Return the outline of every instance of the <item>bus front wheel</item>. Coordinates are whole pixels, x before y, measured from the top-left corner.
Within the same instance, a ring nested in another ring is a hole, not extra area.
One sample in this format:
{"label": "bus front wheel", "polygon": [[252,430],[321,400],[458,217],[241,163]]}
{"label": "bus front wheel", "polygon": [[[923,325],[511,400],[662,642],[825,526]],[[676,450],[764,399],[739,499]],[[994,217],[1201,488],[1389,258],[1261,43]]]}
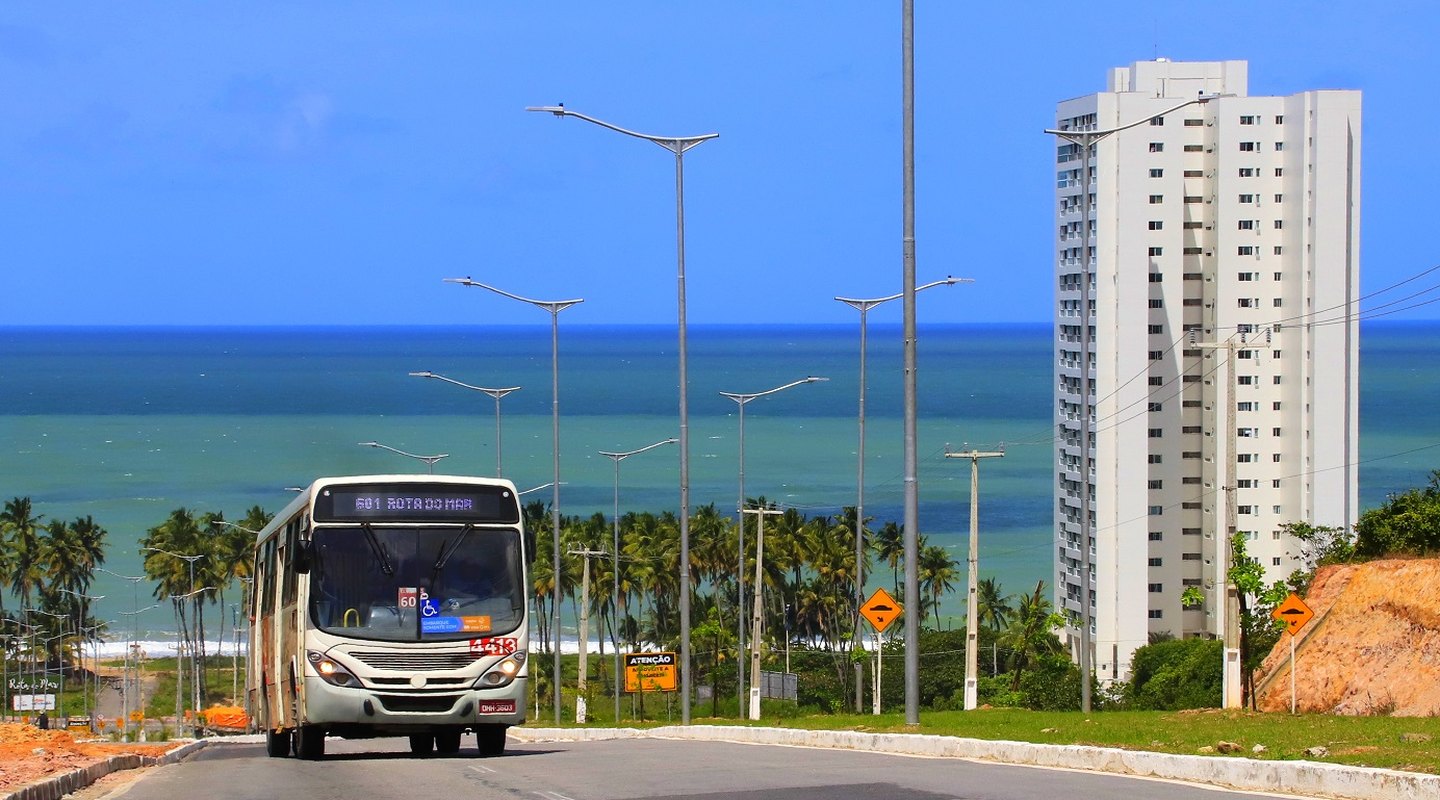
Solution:
{"label": "bus front wheel", "polygon": [[304,725],[299,728],[296,740],[296,757],[307,760],[318,760],[323,757],[325,748],[325,732],[323,728],[311,725]]}
{"label": "bus front wheel", "polygon": [[459,752],[460,749],[462,730],[457,728],[452,730],[446,730],[436,733],[434,738],[436,751],[441,754],[454,754]]}
{"label": "bus front wheel", "polygon": [[286,757],[290,755],[291,745],[291,734],[287,731],[266,731],[266,752],[269,757]]}
{"label": "bus front wheel", "polygon": [[476,729],[477,750],[480,756],[485,757],[499,756],[503,754],[506,746],[506,725],[492,725],[490,726],[482,726]]}
{"label": "bus front wheel", "polygon": [[412,734],[408,736],[411,753],[418,756],[426,756],[430,754],[435,744],[435,736],[430,734]]}

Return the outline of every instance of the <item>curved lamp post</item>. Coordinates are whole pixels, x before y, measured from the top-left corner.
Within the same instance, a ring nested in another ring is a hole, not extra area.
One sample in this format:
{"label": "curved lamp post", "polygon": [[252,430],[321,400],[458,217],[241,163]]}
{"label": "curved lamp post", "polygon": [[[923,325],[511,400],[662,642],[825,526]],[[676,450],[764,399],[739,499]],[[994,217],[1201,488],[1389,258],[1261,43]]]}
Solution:
{"label": "curved lamp post", "polygon": [[[860,315],[859,402],[858,408],[857,489],[855,542],[856,564],[855,589],[855,613],[852,623],[858,629],[859,609],[865,603],[864,588],[864,485],[866,397],[867,391],[866,364],[867,342],[867,317],[869,309],[903,297],[903,292],[882,297],[865,299],[837,296],[833,299],[857,309]],[[916,293],[938,286],[973,282],[973,279],[948,277],[916,287]],[[860,678],[861,665],[856,663],[856,713],[860,713],[862,704],[862,688]]]}
{"label": "curved lamp post", "polygon": [[[193,570],[195,561],[207,557],[206,554],[181,554],[159,548],[149,547],[141,547],[141,552],[147,551],[158,553],[181,559],[186,561],[189,573],[189,585],[190,591],[184,595],[171,595],[170,599],[175,602],[192,597],[200,592],[209,591],[212,587],[206,587],[200,590],[195,590]],[[192,651],[191,658],[192,706],[198,715],[199,707],[198,680],[198,655]],[[203,640],[198,647],[202,656],[205,650]],[[177,715],[176,726],[178,732],[180,725],[180,720]],[[177,672],[178,668],[179,651],[177,646]],[[179,713],[179,704],[177,700],[177,714]],[[177,698],[179,694],[177,678]]]}
{"label": "curved lamp post", "polygon": [[448,282],[485,289],[497,294],[543,309],[552,315],[552,380],[553,492],[552,503],[554,592],[552,615],[554,646],[553,662],[554,708],[555,722],[560,723],[561,707],[561,664],[560,631],[561,585],[560,502],[560,455],[558,369],[558,315],[562,311],[583,302],[583,298],[549,301],[527,298],[465,277],[443,279]]}
{"label": "curved lamp post", "polygon": [[[1092,564],[1090,554],[1091,524],[1089,517],[1091,508],[1089,487],[1091,482],[1090,453],[1092,446],[1090,416],[1092,412],[1089,359],[1091,352],[1090,321],[1092,317],[1090,282],[1092,275],[1092,260],[1090,252],[1092,210],[1090,165],[1092,148],[1100,141],[1116,133],[1136,127],[1190,105],[1207,102],[1219,95],[1202,95],[1130,123],[1106,129],[1078,130],[1048,129],[1044,131],[1079,147],[1081,166],[1081,269],[1080,292],[1081,365],[1080,464],[1084,485],[1080,493],[1081,569],[1081,617],[1079,666],[1081,674],[1081,710],[1087,714],[1092,710],[1090,678],[1093,664],[1090,601]],[[1230,684],[1227,675],[1223,685],[1228,699]],[[1225,560],[1223,553],[1216,563],[1223,568]],[[1227,641],[1225,645],[1227,650],[1235,644]]]}
{"label": "curved lamp post", "polygon": [[518,386],[502,388],[489,388],[472,385],[429,371],[408,372],[409,376],[439,380],[448,383],[467,389],[484,393],[493,398],[495,402],[495,440],[496,462],[496,477],[502,477],[501,438],[501,399],[507,395],[522,388]]}
{"label": "curved lamp post", "polygon": [[357,443],[358,445],[386,450],[407,457],[425,462],[429,469],[430,474],[434,474],[434,467],[435,463],[444,458],[449,456],[448,452],[434,455],[420,455],[411,453],[383,444],[373,441]]}
{"label": "curved lamp post", "polygon": [[[825,377],[809,376],[765,391],[750,393],[718,392],[723,396],[736,402],[739,409],[739,490],[737,505],[738,542],[737,547],[737,651],[743,654],[745,647],[744,572],[745,538],[744,534],[745,476],[745,406],[755,399],[777,393],[803,384],[828,381]],[[746,697],[744,669],[737,669],[738,694],[741,718],[746,718]]]}
{"label": "curved lamp post", "polygon": [[678,438],[669,438],[637,449],[623,452],[597,451],[602,455],[612,459],[614,466],[614,510],[612,526],[612,647],[614,659],[614,679],[615,683],[614,700],[615,725],[619,724],[621,710],[620,695],[620,656],[618,648],[618,640],[619,558],[619,488],[620,462],[624,459],[664,445],[678,443]]}
{"label": "curved lamp post", "polygon": [[[79,623],[77,633],[81,635],[81,667],[83,671],[83,648],[88,638],[83,634],[87,631],[99,630],[99,625],[88,628],[84,625],[88,617],[88,603],[105,599],[105,596],[93,596],[69,589],[61,588],[60,592],[76,597],[81,602]],[[82,700],[85,716],[91,718],[89,698],[89,683],[82,680]],[[93,718],[90,727],[93,732],[94,729]]]}
{"label": "curved lamp post", "polygon": [[562,103],[555,106],[527,107],[527,111],[550,113],[561,118],[571,116],[619,133],[651,142],[673,153],[675,157],[677,228],[679,434],[680,547],[679,578],[680,596],[679,600],[681,664],[682,723],[688,725],[691,720],[691,677],[689,535],[689,467],[688,378],[683,181],[683,155],[689,150],[708,140],[719,137],[718,132],[680,137],[653,135],[626,129],[584,114],[566,109]]}

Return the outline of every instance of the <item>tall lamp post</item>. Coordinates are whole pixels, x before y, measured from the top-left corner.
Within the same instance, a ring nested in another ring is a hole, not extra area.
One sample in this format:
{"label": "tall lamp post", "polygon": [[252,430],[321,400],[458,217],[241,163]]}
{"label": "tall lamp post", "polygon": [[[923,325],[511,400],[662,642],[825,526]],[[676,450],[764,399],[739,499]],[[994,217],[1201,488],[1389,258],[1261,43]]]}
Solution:
{"label": "tall lamp post", "polygon": [[552,450],[553,470],[552,518],[554,587],[552,615],[554,645],[553,664],[554,704],[554,718],[558,725],[561,717],[561,670],[560,625],[561,592],[560,491],[560,443],[558,377],[558,316],[561,311],[584,302],[583,298],[549,301],[536,300],[511,293],[467,278],[448,278],[444,281],[485,289],[495,293],[543,309],[551,315],[552,351],[552,428],[553,446]]}
{"label": "tall lamp post", "polygon": [[675,157],[677,232],[679,435],[680,530],[679,597],[681,665],[682,723],[688,725],[691,720],[691,672],[689,538],[689,469],[688,372],[686,307],[683,169],[683,155],[689,150],[710,139],[718,138],[718,132],[684,137],[673,137],[639,133],[565,108],[562,103],[555,106],[527,107],[526,111],[547,112],[559,117],[571,116],[619,133],[651,142],[673,153]]}
{"label": "tall lamp post", "polygon": [[[105,596],[93,596],[69,589],[61,588],[60,592],[71,595],[79,600],[81,604],[77,633],[82,634],[81,641],[81,667],[83,671],[83,648],[88,637],[83,635],[85,631],[96,629],[100,626],[86,629],[85,623],[88,617],[88,604],[105,598]],[[91,716],[89,698],[89,684],[82,679],[82,700],[84,713],[87,718]],[[90,726],[93,731],[93,719]]]}
{"label": "tall lamp post", "polygon": [[[199,593],[195,590],[193,569],[196,561],[207,557],[206,554],[181,554],[159,548],[149,547],[142,547],[141,552],[145,551],[163,554],[186,561],[189,575],[189,592],[184,595],[172,595],[171,599],[177,603],[184,599],[188,599]],[[198,715],[199,707],[197,654],[192,646],[191,659],[191,675],[192,707]],[[204,645],[202,641],[199,646],[199,650],[203,655]],[[177,717],[176,723],[178,732],[180,725],[180,721]],[[208,591],[211,587],[206,587],[200,591]],[[177,673],[179,653],[177,647]]]}
{"label": "tall lamp post", "polygon": [[1091,686],[1092,661],[1091,606],[1090,596],[1092,582],[1090,501],[1092,412],[1090,368],[1092,313],[1090,287],[1093,269],[1090,248],[1092,229],[1093,201],[1091,197],[1091,166],[1092,150],[1098,142],[1116,133],[1136,127],[1190,105],[1207,102],[1216,95],[1202,95],[1130,123],[1112,128],[1088,130],[1048,129],[1043,131],[1078,146],[1081,165],[1081,275],[1080,284],[1081,338],[1081,368],[1080,461],[1082,480],[1080,523],[1081,581],[1081,621],[1079,666],[1081,674],[1081,710],[1088,714],[1092,709]]}
{"label": "tall lamp post", "polygon": [[[744,525],[745,501],[745,406],[755,399],[777,393],[803,384],[828,381],[828,378],[809,376],[774,388],[754,393],[722,392],[718,394],[736,402],[738,406],[739,428],[738,440],[739,454],[739,471],[738,475],[739,491],[737,503],[737,598],[736,602],[737,616],[737,648],[740,653],[745,650],[744,587],[745,546]],[[740,716],[744,719],[746,710],[746,697],[744,669],[737,669],[737,695],[740,707]]]}
{"label": "tall lamp post", "polygon": [[496,477],[502,477],[501,438],[501,399],[508,394],[518,390],[523,387],[489,388],[472,385],[430,371],[408,372],[411,377],[435,379],[467,389],[484,393],[493,398],[495,402],[495,440],[496,462]]}
{"label": "tall lamp post", "polygon": [[[865,420],[867,387],[866,370],[867,338],[867,317],[869,309],[903,297],[903,292],[887,296],[867,299],[836,296],[835,300],[850,306],[859,312],[860,337],[858,425],[857,472],[857,491],[855,537],[856,569],[855,574],[855,613],[852,619],[852,626],[858,630],[859,610],[865,601],[864,588],[864,504]],[[946,279],[935,281],[916,287],[917,293],[934,287],[974,281],[970,279],[947,277]],[[856,662],[856,713],[861,711],[863,689],[860,680],[861,665]]]}
{"label": "tall lamp post", "polygon": [[[147,577],[143,575],[139,576],[122,575],[103,567],[96,567],[97,571],[105,573],[113,577],[131,582],[132,586],[132,611],[129,615],[133,622],[133,641],[138,638],[138,616],[141,611],[138,606],[138,583]],[[129,662],[129,647],[126,648],[127,653],[125,676],[122,682],[122,719],[120,728],[122,735],[128,730],[129,678],[128,666]],[[117,612],[123,615],[126,612]]]}
{"label": "tall lamp post", "polygon": [[669,438],[637,449],[623,452],[605,451],[597,451],[602,455],[612,459],[614,466],[614,511],[612,521],[612,612],[614,618],[612,626],[612,647],[614,659],[614,702],[615,724],[619,724],[621,710],[620,689],[621,684],[620,657],[618,648],[619,578],[619,522],[620,518],[619,499],[620,462],[627,458],[664,445],[677,443],[679,439]]}
{"label": "tall lamp post", "polygon": [[420,455],[411,453],[374,441],[356,443],[360,446],[368,447],[386,450],[407,457],[425,462],[429,469],[430,474],[434,474],[434,467],[435,463],[444,458],[449,456],[449,453],[444,453],[432,455]]}
{"label": "tall lamp post", "polygon": [[756,720],[760,718],[761,689],[760,684],[760,668],[761,664],[760,647],[763,613],[763,586],[764,520],[766,516],[778,516],[784,513],[777,509],[762,508],[744,509],[742,514],[753,514],[757,516],[756,564],[754,581],[750,667],[749,719]]}

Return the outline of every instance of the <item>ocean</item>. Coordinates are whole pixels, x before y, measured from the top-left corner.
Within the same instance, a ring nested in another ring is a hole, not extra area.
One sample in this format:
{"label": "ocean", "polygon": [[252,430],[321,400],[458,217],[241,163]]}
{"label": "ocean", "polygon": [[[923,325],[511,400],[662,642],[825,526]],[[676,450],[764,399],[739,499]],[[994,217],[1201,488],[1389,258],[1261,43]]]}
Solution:
{"label": "ocean", "polygon": [[[289,328],[0,328],[0,496],[29,496],[46,519],[90,515],[110,532],[107,568],[122,574],[140,574],[136,540],[179,506],[239,518],[253,504],[275,512],[292,496],[286,489],[325,475],[426,471],[425,464],[357,443],[375,441],[416,454],[448,453],[436,472],[494,475],[494,400],[476,392],[407,374],[427,370],[478,386],[523,387],[502,400],[503,472],[523,490],[551,481],[550,327]],[[980,483],[981,572],[1015,594],[1051,578],[1052,332],[1049,324],[975,325],[921,327],[918,341],[920,530],[931,542],[951,548],[962,572],[969,521],[969,462],[942,457],[946,448],[1004,448],[1006,457],[982,461]],[[746,406],[746,492],[813,514],[833,514],[855,503],[859,342],[857,326],[691,326],[690,337],[691,504],[733,511],[738,495],[737,405],[718,392],[757,392],[812,375],[829,378],[753,401]],[[613,461],[597,452],[632,450],[678,434],[676,341],[673,327],[565,326],[560,324],[561,509],[564,514],[611,513],[614,487]],[[1440,464],[1440,418],[1429,410],[1440,385],[1440,322],[1364,323],[1361,338],[1361,507],[1377,506],[1387,494],[1421,485]],[[903,518],[902,349],[899,325],[870,325],[868,357],[866,511],[876,526]],[[666,446],[622,462],[621,511],[678,509],[677,450]],[[94,613],[133,628],[141,638],[162,639],[175,628],[167,604],[135,616],[121,615],[154,603],[149,590],[101,573],[91,593],[105,595]],[[942,616],[961,613],[963,588],[942,606]],[[889,583],[888,570],[880,568],[874,584]]]}

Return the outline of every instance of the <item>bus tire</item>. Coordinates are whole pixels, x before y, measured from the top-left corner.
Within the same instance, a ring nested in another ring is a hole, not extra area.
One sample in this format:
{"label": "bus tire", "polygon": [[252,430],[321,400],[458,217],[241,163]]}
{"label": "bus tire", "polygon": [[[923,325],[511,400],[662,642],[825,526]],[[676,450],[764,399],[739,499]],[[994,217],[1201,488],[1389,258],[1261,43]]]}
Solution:
{"label": "bus tire", "polygon": [[289,731],[266,731],[266,751],[268,756],[274,758],[290,756],[291,747],[291,735]]}
{"label": "bus tire", "polygon": [[502,725],[479,726],[476,730],[477,749],[480,756],[485,757],[491,757],[503,755],[506,745],[506,726]]}
{"label": "bus tire", "polygon": [[323,758],[325,747],[325,732],[323,728],[311,725],[303,725],[298,730],[296,738],[296,757],[307,760],[319,760]]}
{"label": "bus tire", "polygon": [[458,728],[441,731],[435,734],[435,748],[437,753],[442,754],[452,755],[459,752],[461,743],[462,730]]}
{"label": "bus tire", "polygon": [[430,734],[410,734],[409,739],[410,749],[413,754],[417,756],[427,756],[431,754],[435,744],[435,736]]}

